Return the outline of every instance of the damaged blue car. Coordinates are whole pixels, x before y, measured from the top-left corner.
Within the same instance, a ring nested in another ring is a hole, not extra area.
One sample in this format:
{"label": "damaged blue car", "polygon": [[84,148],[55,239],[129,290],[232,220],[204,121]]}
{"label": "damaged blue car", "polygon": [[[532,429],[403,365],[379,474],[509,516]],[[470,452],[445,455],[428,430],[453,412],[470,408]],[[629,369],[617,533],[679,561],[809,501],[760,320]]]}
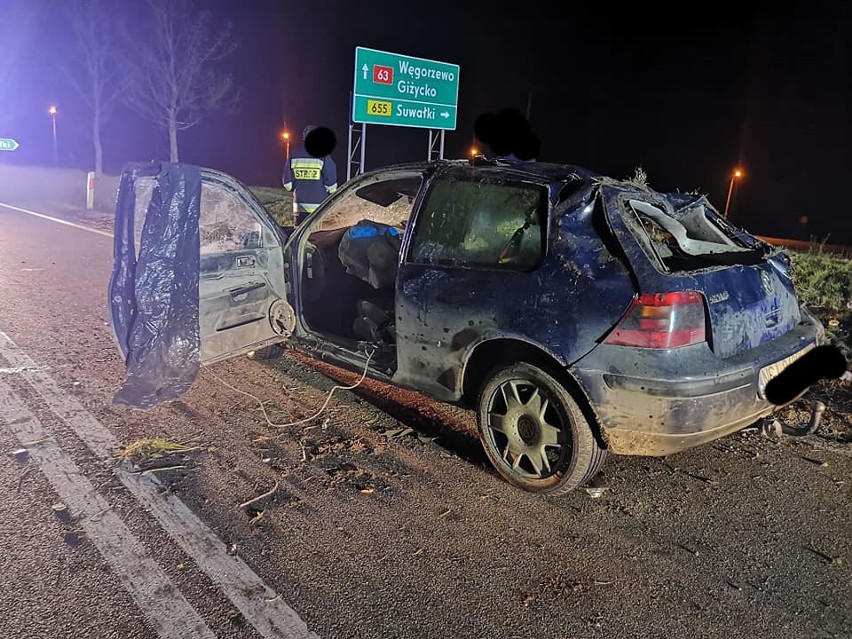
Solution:
{"label": "damaged blue car", "polygon": [[[822,325],[797,297],[784,253],[726,221],[702,195],[658,192],[642,184],[611,179],[574,165],[480,161],[436,161],[388,167],[352,178],[297,229],[281,229],[247,187],[231,177],[212,170],[162,163],[127,167],[123,175],[117,207],[116,266],[110,286],[110,308],[115,337],[128,365],[128,382],[116,400],[145,408],[175,397],[188,388],[200,366],[242,354],[276,356],[287,346],[390,383],[475,409],[482,445],[497,471],[509,482],[528,491],[560,495],[593,479],[608,455],[668,455],[736,432],[801,396],[816,379],[813,375],[783,375],[827,343]],[[785,391],[773,398],[766,390],[776,378],[786,379]]]}

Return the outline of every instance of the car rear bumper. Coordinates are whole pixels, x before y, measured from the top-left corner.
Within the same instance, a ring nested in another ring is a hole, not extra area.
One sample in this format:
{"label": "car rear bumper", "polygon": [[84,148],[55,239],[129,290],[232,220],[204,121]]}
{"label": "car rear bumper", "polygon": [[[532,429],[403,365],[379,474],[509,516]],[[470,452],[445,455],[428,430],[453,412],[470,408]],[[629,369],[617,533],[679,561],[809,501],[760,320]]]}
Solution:
{"label": "car rear bumper", "polygon": [[588,396],[601,425],[602,435],[610,451],[616,454],[659,456],[666,455],[709,442],[737,431],[780,408],[764,399],[760,370],[795,354],[801,354],[824,341],[824,332],[819,322],[808,313],[804,313],[802,322],[785,335],[745,354],[722,360],[714,356],[706,344],[667,351],[600,345],[571,369]]}
{"label": "car rear bumper", "polygon": [[738,431],[752,424],[760,418],[772,413],[777,408],[770,405],[757,414],[750,415],[733,422],[685,433],[671,433],[630,430],[622,428],[613,428],[605,429],[605,438],[608,448],[612,453],[624,455],[663,456],[678,452],[710,442]]}

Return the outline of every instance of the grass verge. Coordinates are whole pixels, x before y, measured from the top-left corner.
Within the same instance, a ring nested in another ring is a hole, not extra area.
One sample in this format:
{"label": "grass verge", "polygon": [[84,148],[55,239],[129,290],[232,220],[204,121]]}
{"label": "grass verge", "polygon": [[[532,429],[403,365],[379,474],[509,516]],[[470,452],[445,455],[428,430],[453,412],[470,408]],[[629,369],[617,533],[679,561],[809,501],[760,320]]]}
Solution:
{"label": "grass verge", "polygon": [[260,187],[254,186],[249,188],[255,194],[266,209],[280,226],[294,226],[294,220],[292,206],[292,194],[281,187]]}
{"label": "grass verge", "polygon": [[792,264],[791,274],[799,297],[820,319],[826,327],[830,339],[843,353],[848,361],[852,352],[852,259],[816,249],[811,251],[788,251]]}

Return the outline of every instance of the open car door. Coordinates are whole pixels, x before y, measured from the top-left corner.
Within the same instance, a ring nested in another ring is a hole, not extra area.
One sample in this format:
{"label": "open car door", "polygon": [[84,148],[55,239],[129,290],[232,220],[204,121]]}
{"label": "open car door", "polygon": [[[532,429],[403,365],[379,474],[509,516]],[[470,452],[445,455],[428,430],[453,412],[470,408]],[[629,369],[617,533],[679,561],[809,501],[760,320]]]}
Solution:
{"label": "open car door", "polygon": [[287,284],[282,247],[287,237],[247,188],[226,174],[185,164],[154,163],[127,167],[121,177],[116,210],[115,261],[109,287],[110,317],[114,338],[127,364],[128,378],[114,400],[145,409],[179,396],[191,386],[200,365],[220,361],[288,338],[296,322],[287,299]]}

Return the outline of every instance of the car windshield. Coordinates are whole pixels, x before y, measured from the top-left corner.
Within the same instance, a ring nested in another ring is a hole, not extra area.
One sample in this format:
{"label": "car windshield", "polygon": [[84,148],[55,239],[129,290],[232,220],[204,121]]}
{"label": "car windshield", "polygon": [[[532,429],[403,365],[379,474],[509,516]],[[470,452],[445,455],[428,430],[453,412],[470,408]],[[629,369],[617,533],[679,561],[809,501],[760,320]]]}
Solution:
{"label": "car windshield", "polygon": [[419,174],[404,174],[394,179],[389,179],[385,176],[381,176],[337,199],[331,211],[323,217],[315,231],[348,228],[356,224],[361,220],[367,220],[403,229],[410,216],[412,204],[423,180]]}

